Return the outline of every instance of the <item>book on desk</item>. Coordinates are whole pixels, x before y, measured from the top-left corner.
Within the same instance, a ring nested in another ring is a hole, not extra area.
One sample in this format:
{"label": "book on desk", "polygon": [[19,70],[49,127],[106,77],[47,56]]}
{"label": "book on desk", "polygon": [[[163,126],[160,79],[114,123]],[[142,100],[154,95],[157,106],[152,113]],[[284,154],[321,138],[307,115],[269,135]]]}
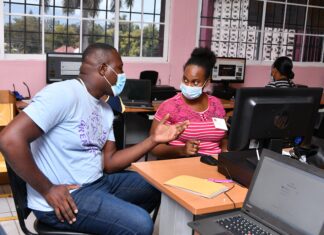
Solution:
{"label": "book on desk", "polygon": [[207,198],[212,198],[228,190],[228,187],[220,183],[211,182],[206,179],[185,175],[182,175],[175,177],[165,182],[164,184],[184,190]]}

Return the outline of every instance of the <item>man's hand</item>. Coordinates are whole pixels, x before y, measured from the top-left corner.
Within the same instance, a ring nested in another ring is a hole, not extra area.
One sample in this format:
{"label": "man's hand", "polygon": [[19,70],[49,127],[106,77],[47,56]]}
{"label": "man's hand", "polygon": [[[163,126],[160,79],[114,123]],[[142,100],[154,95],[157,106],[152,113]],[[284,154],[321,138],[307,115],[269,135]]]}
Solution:
{"label": "man's hand", "polygon": [[163,118],[157,126],[155,130],[152,134],[153,140],[157,143],[165,143],[173,140],[177,138],[179,134],[180,134],[186,129],[189,124],[189,122],[188,120],[174,125],[166,125],[165,123],[167,119],[168,119],[170,115],[168,114],[163,117]]}
{"label": "man's hand", "polygon": [[54,209],[56,215],[58,219],[63,223],[65,219],[69,224],[71,224],[76,221],[76,217],[75,215],[78,211],[77,207],[72,197],[69,192],[69,190],[76,189],[80,187],[77,185],[53,185],[50,189],[48,193],[44,196],[46,200]]}
{"label": "man's hand", "polygon": [[192,156],[198,153],[200,141],[196,140],[188,140],[185,145],[184,148],[184,155],[187,156]]}

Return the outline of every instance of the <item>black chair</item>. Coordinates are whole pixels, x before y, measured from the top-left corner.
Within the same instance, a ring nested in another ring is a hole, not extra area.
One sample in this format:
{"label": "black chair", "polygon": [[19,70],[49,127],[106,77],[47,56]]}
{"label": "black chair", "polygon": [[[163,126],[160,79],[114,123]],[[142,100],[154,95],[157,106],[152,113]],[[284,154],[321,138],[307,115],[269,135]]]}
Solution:
{"label": "black chair", "polygon": [[[11,188],[15,204],[17,214],[20,226],[22,231],[27,235],[34,235],[34,233],[29,230],[26,225],[25,221],[31,212],[31,211],[27,206],[27,194],[26,183],[12,170],[8,164],[6,164]],[[50,235],[87,235],[84,233],[76,232],[64,230],[57,229],[43,223],[36,219],[34,223],[34,227],[35,231],[39,234]]]}
{"label": "black chair", "polygon": [[150,80],[152,86],[156,86],[158,77],[158,72],[153,70],[145,70],[140,73],[140,79]]}

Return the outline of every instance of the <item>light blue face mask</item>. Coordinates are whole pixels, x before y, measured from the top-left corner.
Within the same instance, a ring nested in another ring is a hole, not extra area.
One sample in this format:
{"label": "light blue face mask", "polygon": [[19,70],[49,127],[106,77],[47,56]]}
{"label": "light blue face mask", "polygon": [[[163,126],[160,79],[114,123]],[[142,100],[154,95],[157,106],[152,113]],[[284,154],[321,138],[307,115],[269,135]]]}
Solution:
{"label": "light blue face mask", "polygon": [[115,85],[111,85],[111,84],[107,78],[105,77],[107,76],[103,76],[107,83],[110,85],[113,92],[113,95],[116,96],[120,95],[123,90],[124,87],[126,82],[126,75],[125,73],[117,74],[115,70],[110,66],[107,63],[107,65],[117,76],[117,81]]}
{"label": "light blue face mask", "polygon": [[203,88],[206,83],[206,81],[202,87],[197,86],[193,87],[185,85],[184,83],[181,83],[180,88],[182,93],[187,99],[192,100],[199,98],[201,96]]}

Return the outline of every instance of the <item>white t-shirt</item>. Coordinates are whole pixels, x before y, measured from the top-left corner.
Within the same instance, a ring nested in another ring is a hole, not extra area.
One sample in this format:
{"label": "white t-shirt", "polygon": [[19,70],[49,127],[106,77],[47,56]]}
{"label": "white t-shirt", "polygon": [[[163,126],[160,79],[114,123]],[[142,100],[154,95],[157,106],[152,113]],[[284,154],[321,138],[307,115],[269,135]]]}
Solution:
{"label": "white t-shirt", "polygon": [[[112,124],[113,122],[113,112],[108,104],[91,96],[83,85],[77,80],[73,79],[48,85],[35,96],[32,101],[23,111],[44,131],[43,135],[31,144],[31,149],[35,162],[39,168],[53,184],[76,184],[81,185],[95,181],[103,175],[103,164],[102,149],[107,140],[115,141]],[[31,186],[27,185],[28,199],[28,207],[32,209],[43,211],[52,211],[53,209],[38,192],[34,190]]]}

